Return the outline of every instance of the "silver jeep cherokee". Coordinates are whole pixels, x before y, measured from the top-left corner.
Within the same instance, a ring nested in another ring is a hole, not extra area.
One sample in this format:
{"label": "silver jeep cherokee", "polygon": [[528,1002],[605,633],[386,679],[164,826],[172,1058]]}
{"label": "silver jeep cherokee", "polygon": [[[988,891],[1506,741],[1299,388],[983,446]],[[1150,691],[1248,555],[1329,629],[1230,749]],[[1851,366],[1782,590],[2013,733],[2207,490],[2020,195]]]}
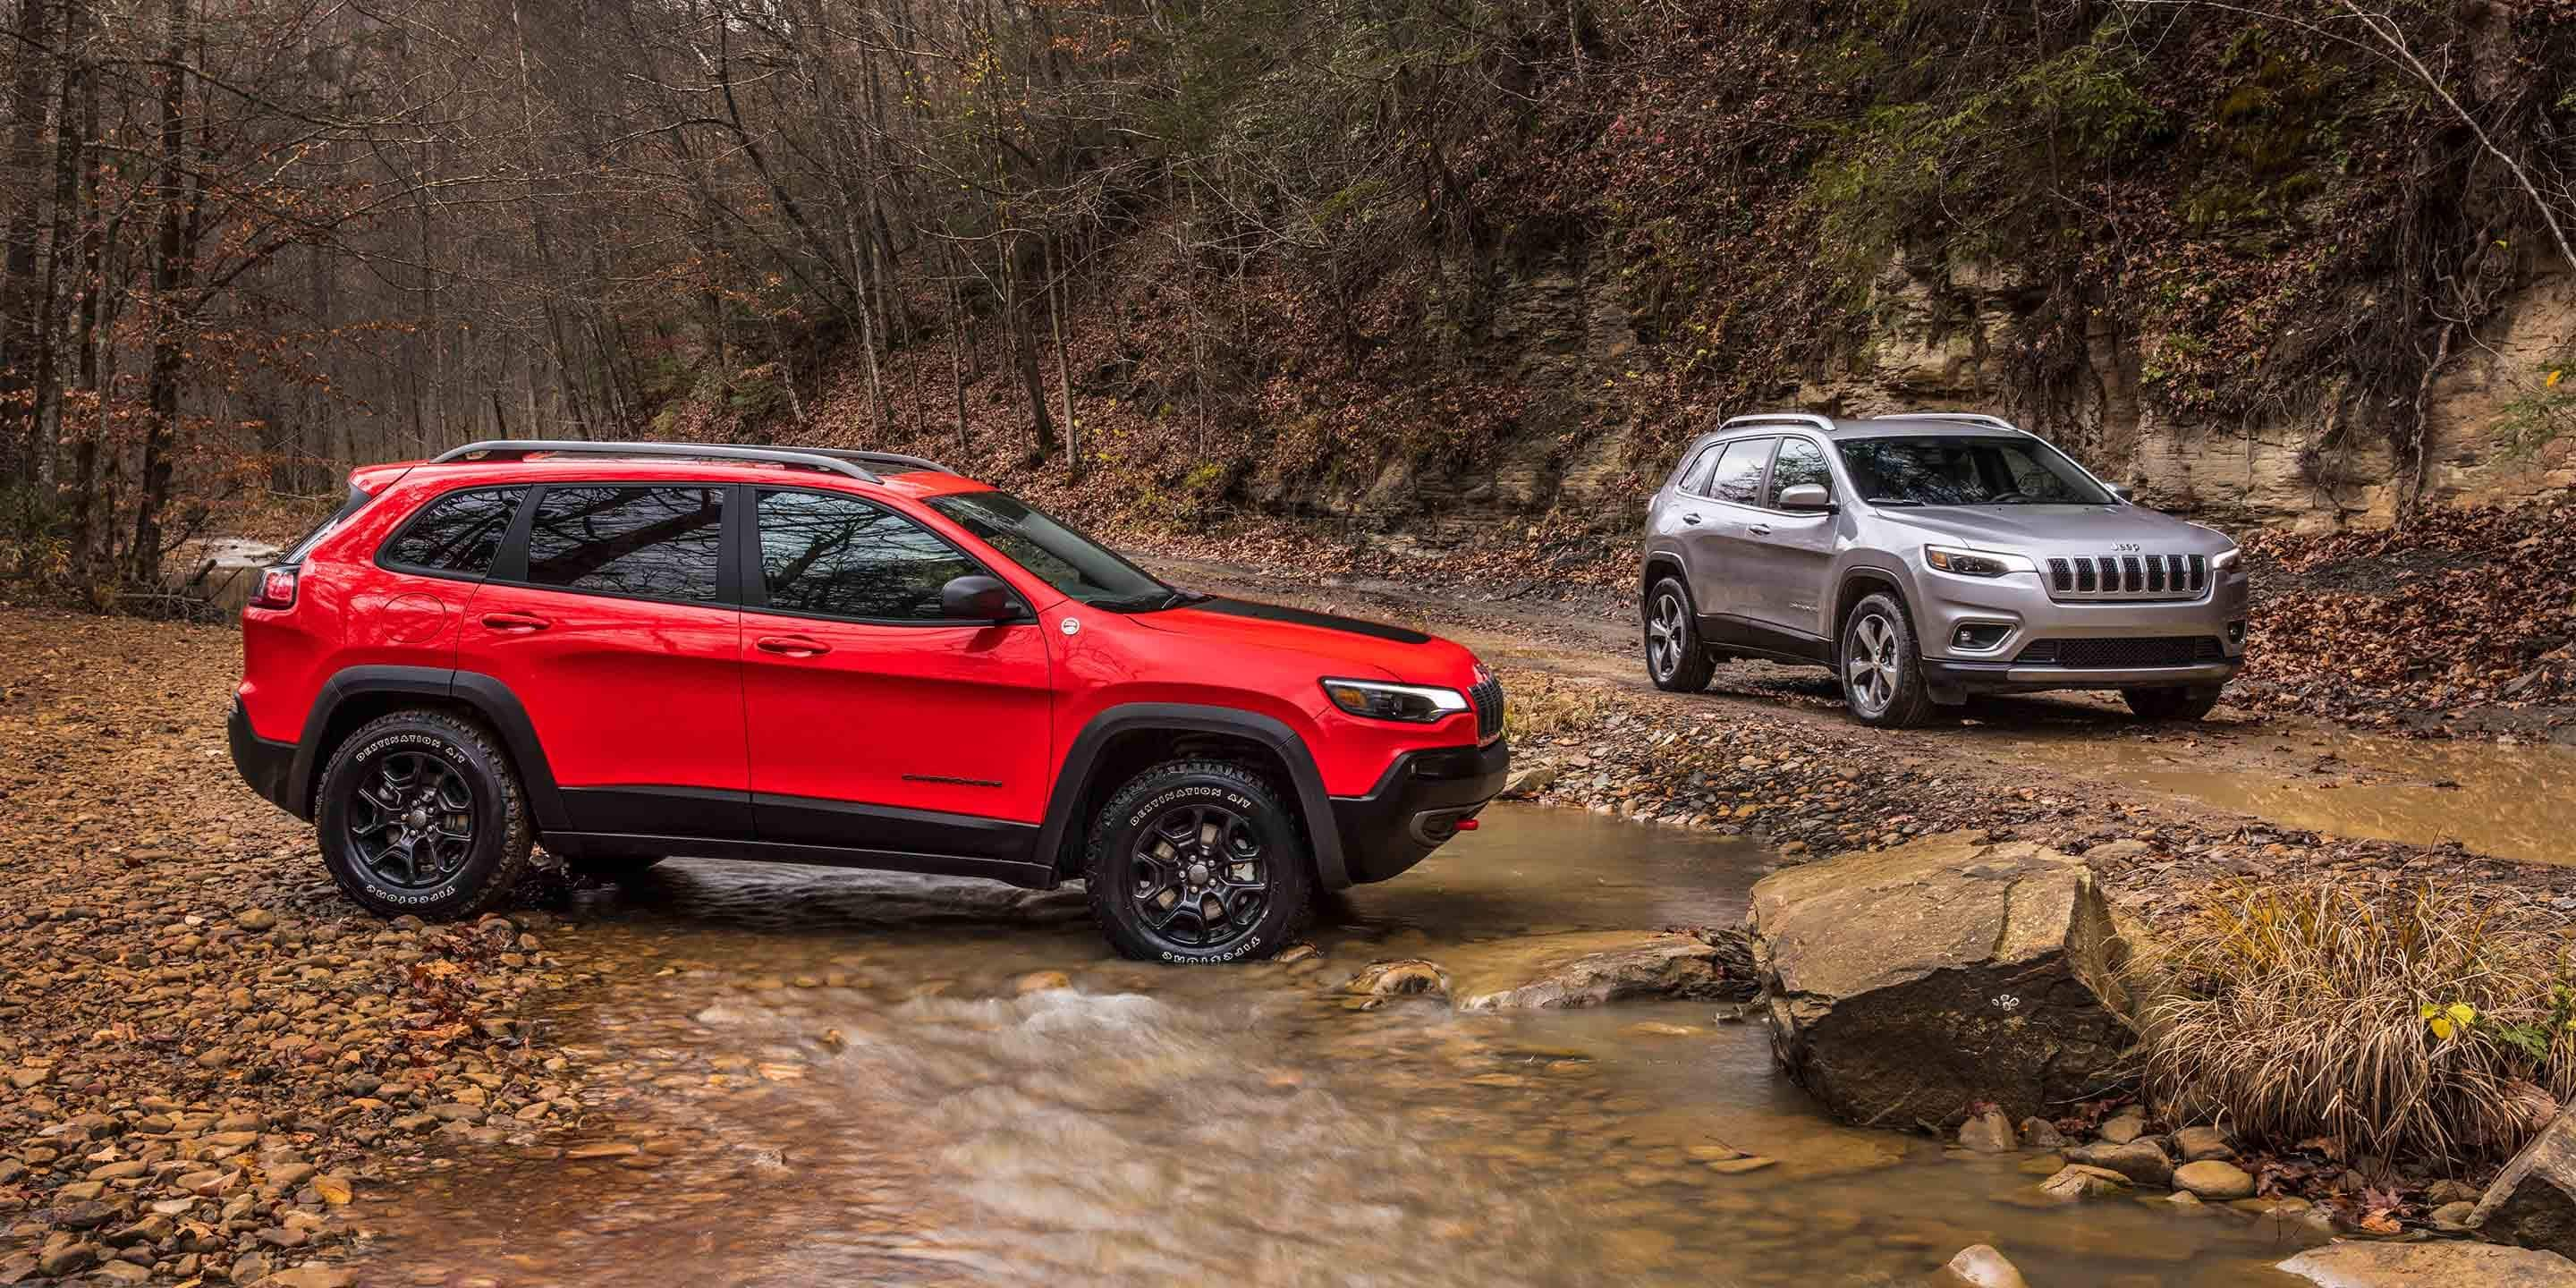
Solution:
{"label": "silver jeep cherokee", "polygon": [[1906,727],[1974,693],[2118,688],[2137,715],[2152,719],[2199,719],[2242,663],[2248,583],[2236,544],[2215,530],[2138,507],[2045,441],[1993,416],[1928,412],[1850,421],[1800,412],[1738,416],[1693,442],[1651,502],[1639,596],[1648,669],[1659,688],[1698,691],[1718,661],[1737,656],[1826,665],[1838,675],[1849,709],[1866,725]]}

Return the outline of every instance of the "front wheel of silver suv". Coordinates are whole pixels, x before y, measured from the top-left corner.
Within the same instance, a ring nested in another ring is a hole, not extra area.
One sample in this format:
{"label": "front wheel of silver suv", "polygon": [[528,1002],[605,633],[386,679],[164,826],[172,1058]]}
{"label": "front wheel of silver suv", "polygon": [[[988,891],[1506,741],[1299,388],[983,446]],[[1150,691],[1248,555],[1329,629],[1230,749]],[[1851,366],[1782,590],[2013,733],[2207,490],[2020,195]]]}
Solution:
{"label": "front wheel of silver suv", "polygon": [[1899,598],[1885,592],[1870,594],[1856,606],[1845,622],[1836,668],[1847,707],[1860,722],[1877,728],[1917,727],[1930,717],[1934,706],[1921,666],[1910,616]]}

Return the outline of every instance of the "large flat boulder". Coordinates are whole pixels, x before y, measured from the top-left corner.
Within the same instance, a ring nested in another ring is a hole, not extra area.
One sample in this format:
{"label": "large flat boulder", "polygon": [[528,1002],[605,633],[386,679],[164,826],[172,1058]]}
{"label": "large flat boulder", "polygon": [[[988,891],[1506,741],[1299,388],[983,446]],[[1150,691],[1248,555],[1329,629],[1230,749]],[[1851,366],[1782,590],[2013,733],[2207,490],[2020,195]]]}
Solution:
{"label": "large flat boulder", "polygon": [[2309,1250],[2278,1264],[2278,1269],[2328,1288],[2576,1288],[2576,1263],[2553,1253],[2459,1241],[2411,1243],[2343,1242]]}
{"label": "large flat boulder", "polygon": [[2482,1196],[2466,1223],[2486,1238],[2550,1251],[2576,1259],[2576,1109],[2563,1112],[2529,1143],[2507,1165]]}
{"label": "large flat boulder", "polygon": [[1991,843],[1971,832],[1930,837],[1887,851],[1850,855],[1782,870],[1754,886],[1750,918],[1762,980],[1769,994],[1776,1053],[1789,1074],[1842,1119],[1863,1124],[1945,1131],[1966,1118],[1972,1102],[1993,1102],[2011,1119],[2051,1114],[2122,1080],[2137,1036],[2120,976],[2129,951],[2089,870],[2076,858],[2029,843]]}

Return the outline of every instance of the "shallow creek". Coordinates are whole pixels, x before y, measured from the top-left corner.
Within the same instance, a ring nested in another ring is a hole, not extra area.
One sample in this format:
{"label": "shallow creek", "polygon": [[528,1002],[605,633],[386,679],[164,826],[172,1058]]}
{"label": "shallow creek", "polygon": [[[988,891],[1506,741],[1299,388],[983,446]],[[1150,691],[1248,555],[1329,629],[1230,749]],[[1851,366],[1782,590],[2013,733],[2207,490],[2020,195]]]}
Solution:
{"label": "shallow creek", "polygon": [[[1115,961],[1097,943],[1075,890],[1033,895],[963,882],[675,860],[639,888],[584,903],[578,956],[611,976],[551,1019],[559,1036],[606,1069],[598,1130],[564,1158],[469,1148],[386,1203],[355,1211],[377,1260],[370,1282],[463,1285],[1014,1283],[1878,1285],[1916,1283],[1964,1244],[1994,1242],[2036,1283],[2181,1288],[2295,1283],[2265,1267],[2315,1236],[2231,1211],[2177,1208],[2156,1196],[2064,1208],[2038,1202],[2032,1158],[1970,1159],[1927,1139],[1837,1127],[1773,1072],[1762,1024],[1717,1024],[1708,1005],[1675,1004],[1493,1016],[1416,1002],[1352,1011],[1328,989],[1374,957],[1428,955],[1458,975],[1502,977],[1546,935],[1736,920],[1766,857],[1756,846],[1563,811],[1504,806],[1412,875],[1332,901],[1313,936],[1324,956],[1294,965],[1181,971]],[[1723,1175],[1702,1160],[1730,1148],[1779,1160],[1767,1169]],[[1032,970],[1065,970],[1074,987],[1017,995],[1014,981]]]}

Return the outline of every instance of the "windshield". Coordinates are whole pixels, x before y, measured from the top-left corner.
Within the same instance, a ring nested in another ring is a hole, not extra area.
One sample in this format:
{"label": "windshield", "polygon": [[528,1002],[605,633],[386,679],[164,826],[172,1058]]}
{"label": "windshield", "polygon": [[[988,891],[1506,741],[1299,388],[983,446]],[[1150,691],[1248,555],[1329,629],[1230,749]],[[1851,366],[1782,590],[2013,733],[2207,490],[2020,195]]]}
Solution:
{"label": "windshield", "polygon": [[1172,607],[1199,597],[1170,587],[1083,534],[1014,497],[996,490],[931,497],[928,504],[1067,596],[1092,606],[1117,611],[1144,611]]}
{"label": "windshield", "polygon": [[1928,506],[2110,504],[2114,499],[2057,450],[2035,439],[1949,435],[1848,439],[1836,445],[1861,499],[1874,504]]}

